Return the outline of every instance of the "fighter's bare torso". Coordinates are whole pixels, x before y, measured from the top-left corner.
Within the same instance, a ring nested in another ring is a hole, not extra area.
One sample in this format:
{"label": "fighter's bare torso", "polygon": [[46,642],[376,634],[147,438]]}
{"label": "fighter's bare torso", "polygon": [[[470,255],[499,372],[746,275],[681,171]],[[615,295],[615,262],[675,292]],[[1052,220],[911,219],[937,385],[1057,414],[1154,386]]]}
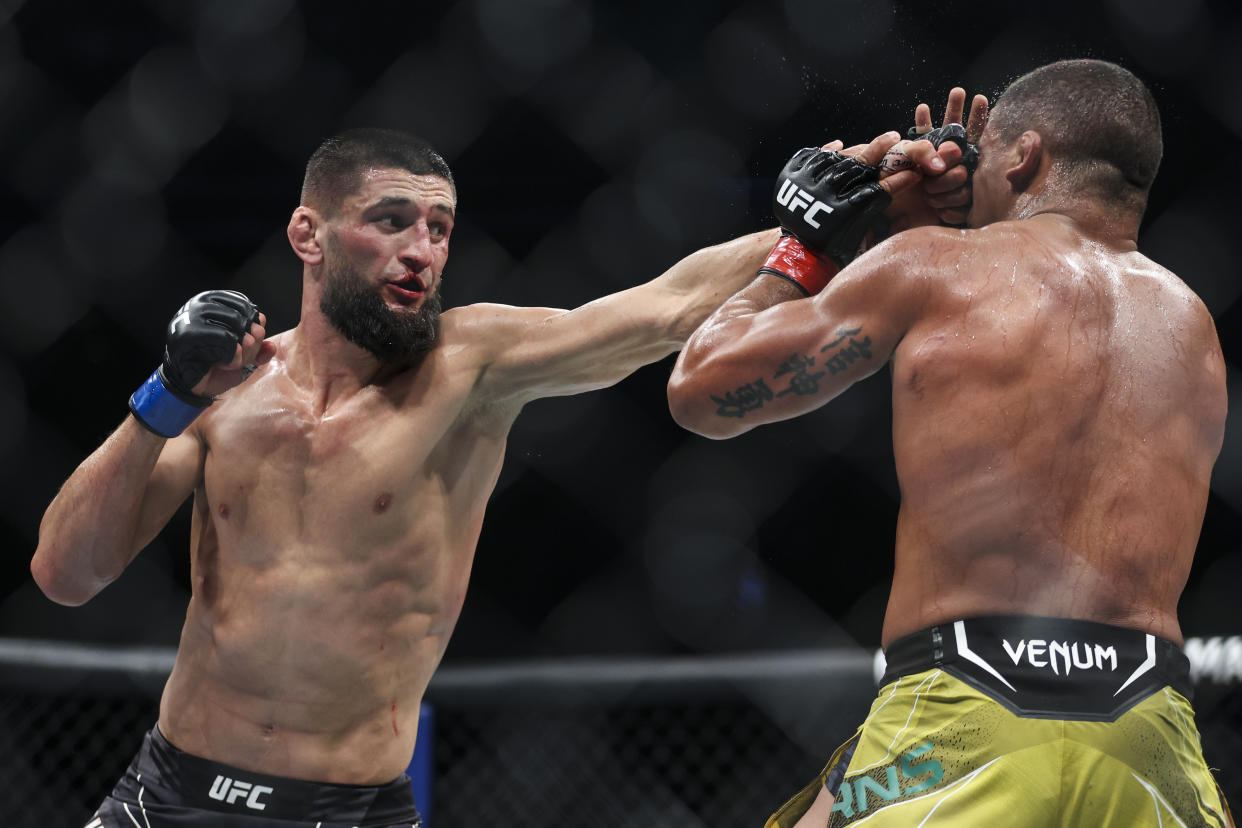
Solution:
{"label": "fighter's bare torso", "polygon": [[[669,398],[674,419],[703,434],[719,438],[812,411],[888,364],[892,368],[894,454],[901,493],[894,576],[881,642],[953,619],[992,614],[1029,614],[1090,620],[1143,630],[1180,643],[1176,604],[1190,568],[1206,506],[1211,470],[1222,443],[1226,405],[1225,368],[1211,315],[1180,279],[1136,251],[1137,217],[1074,201],[1058,212],[1033,212],[968,231],[924,226],[897,234],[848,265],[820,294],[801,302],[790,282],[770,275],[739,293],[707,321],[687,344],[670,379]],[[742,415],[723,406],[735,392],[753,392]],[[800,369],[806,381],[795,387],[789,376]],[[752,391],[766,381],[775,394]]]}
{"label": "fighter's bare torso", "polygon": [[285,776],[358,784],[385,783],[404,771],[414,741],[420,698],[447,644],[462,605],[485,504],[499,474],[507,431],[518,407],[470,408],[478,371],[458,322],[471,308],[445,313],[441,344],[419,364],[328,406],[289,369],[290,333],[275,337],[276,357],[194,423],[202,458],[201,477],[195,488],[191,553],[193,589],[177,660],[161,706],[160,729],[180,749],[248,769]]}
{"label": "fighter's bare torso", "polygon": [[1128,246],[1094,241],[1064,216],[1041,215],[972,231],[931,230],[926,304],[893,352],[894,450],[902,491],[894,583],[885,620],[884,641],[954,617],[1016,613],[1085,618],[1137,628],[1180,642],[1176,605],[1190,567],[1206,504],[1211,468],[1221,445],[1225,411],[1224,363],[1208,310],[1180,280]]}
{"label": "fighter's bare torso", "polygon": [[754,275],[776,234],[766,231],[692,253],[651,281],[570,310],[477,304],[445,312],[435,348],[410,369],[359,371],[371,359],[331,329],[306,296],[299,328],[273,338],[276,356],[166,446],[147,489],[163,492],[139,519],[138,537],[152,536],[192,488],[194,496],[192,593],[177,660],[161,703],[160,728],[174,745],[190,753],[239,767],[281,776],[348,784],[386,783],[403,772],[413,750],[419,701],[443,652],[461,608],[486,504],[500,471],[508,429],[525,403],[537,398],[579,393],[611,385],[638,368],[674,351],[711,310]]}
{"label": "fighter's bare torso", "polygon": [[[398,167],[363,165],[354,181],[313,187],[291,216],[286,235],[303,268],[301,314],[297,328],[269,339],[263,313],[241,332],[232,359],[217,361],[189,390],[218,400],[171,440],[129,416],[69,477],[45,512],[30,570],[45,594],[64,605],[83,604],[117,578],[192,494],[194,503],[191,549],[192,595],[175,665],[161,703],[159,726],[172,745],[200,757],[261,773],[339,784],[380,784],[398,777],[413,752],[419,703],[460,612],[486,504],[499,474],[509,427],[527,401],[602,389],[676,350],[710,313],[752,278],[777,238],[774,230],[756,233],[691,253],[651,280],[567,310],[478,303],[443,313],[434,347],[409,367],[395,367],[399,353],[430,341],[429,306],[441,283],[455,211],[455,191],[448,178]],[[202,293],[182,312],[205,320],[217,298]],[[247,380],[243,365],[261,366]]]}

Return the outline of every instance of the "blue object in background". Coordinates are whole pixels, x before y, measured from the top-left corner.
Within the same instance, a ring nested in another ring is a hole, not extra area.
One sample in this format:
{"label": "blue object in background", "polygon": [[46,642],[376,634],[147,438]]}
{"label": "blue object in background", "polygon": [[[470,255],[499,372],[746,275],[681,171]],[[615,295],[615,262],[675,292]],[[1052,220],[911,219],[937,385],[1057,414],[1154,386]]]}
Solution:
{"label": "blue object in background", "polygon": [[420,708],[415,750],[406,773],[410,777],[415,803],[422,817],[422,828],[429,828],[431,821],[434,766],[433,757],[434,735],[434,710],[429,704],[421,704]]}

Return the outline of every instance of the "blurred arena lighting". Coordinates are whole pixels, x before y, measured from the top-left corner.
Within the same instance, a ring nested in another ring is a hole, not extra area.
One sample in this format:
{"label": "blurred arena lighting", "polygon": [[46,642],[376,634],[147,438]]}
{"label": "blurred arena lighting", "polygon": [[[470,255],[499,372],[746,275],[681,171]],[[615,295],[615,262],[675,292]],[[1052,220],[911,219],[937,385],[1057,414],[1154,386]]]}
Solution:
{"label": "blurred arena lighting", "polygon": [[506,0],[475,0],[473,5],[477,20],[487,46],[507,64],[512,76],[527,79],[535,76],[570,57],[589,43],[592,32],[590,5],[577,0],[531,0],[525,3],[513,3]]}
{"label": "blurred arena lighting", "polygon": [[[198,32],[225,37],[254,37],[273,30],[286,20],[295,7],[295,0],[249,0],[243,6],[227,0],[199,0],[191,5],[194,24]],[[165,0],[162,4],[165,8],[175,3]]]}
{"label": "blurred arena lighting", "polygon": [[714,77],[717,93],[734,109],[759,122],[774,123],[789,118],[803,101],[803,88],[798,75],[799,69],[781,47],[781,33],[775,31],[769,18],[765,15],[740,13],[730,18],[713,32],[706,42],[704,56]]}
{"label": "blurred arena lighting", "polygon": [[721,227],[733,226],[744,206],[743,194],[729,191],[729,183],[742,178],[741,156],[733,145],[714,134],[698,131],[676,131],[667,133],[649,144],[639,162],[636,178],[636,203],[649,226],[649,232],[660,235],[673,246],[684,249],[692,240],[709,236]]}
{"label": "blurred arena lighting", "polygon": [[848,58],[861,55],[875,48],[894,23],[895,9],[891,0],[785,0],[784,5],[793,32],[827,55],[837,58]]}
{"label": "blurred arena lighting", "polygon": [[0,460],[10,453],[13,447],[24,439],[28,413],[26,405],[25,391],[19,374],[9,360],[0,356]]}
{"label": "blurred arena lighting", "polygon": [[1185,0],[1171,7],[1156,0],[1106,0],[1106,4],[1114,13],[1114,20],[1119,24],[1126,26],[1147,37],[1176,42],[1198,27],[1205,21],[1203,0]]}
{"label": "blurred arena lighting", "polygon": [[149,193],[128,190],[104,179],[85,180],[62,204],[61,223],[62,243],[80,268],[100,283],[99,290],[115,289],[116,283],[137,278],[155,263],[163,249],[169,231],[162,200]]}
{"label": "blurred arena lighting", "polygon": [[169,48],[148,53],[134,68],[129,80],[128,96],[129,114],[143,155],[149,160],[154,155],[168,167],[177,167],[189,153],[199,148],[220,130],[228,113],[224,96],[206,75],[197,56],[187,49]]}
{"label": "blurred arena lighting", "polygon": [[[837,137],[857,139],[907,124],[916,101],[939,102],[950,83],[993,94],[1017,74],[1052,58],[1086,54],[1121,61],[1150,80],[1165,117],[1166,156],[1139,246],[1191,283],[1217,318],[1236,402],[1242,342],[1234,142],[1242,132],[1242,21],[1235,3],[1049,0],[1043,4],[835,0],[604,3],[587,0],[465,0],[443,4],[386,4],[381,14],[320,0],[137,0],[107,5],[45,0],[0,7],[0,454],[5,472],[0,512],[6,542],[0,632],[90,642],[165,645],[175,642],[189,591],[185,513],[99,599],[72,611],[47,602],[25,572],[42,510],[68,472],[124,416],[126,395],[157,361],[164,321],[195,290],[226,286],[250,292],[280,330],[297,322],[299,269],[283,235],[307,156],[326,134],[362,123],[409,129],[445,153],[457,174],[461,204],[444,286],[450,304],[487,301],[566,308],[648,279],[691,250],[770,224],[771,178],[793,149]],[[887,592],[898,491],[889,441],[888,376],[878,375],[815,414],[720,444],[687,435],[670,422],[663,398],[669,360],[605,392],[532,404],[518,420],[483,532],[468,598],[444,669],[490,660],[592,655],[636,656],[875,647]],[[632,712],[619,729],[601,710],[576,721],[523,722],[512,710],[459,719],[441,770],[459,809],[488,794],[478,761],[509,775],[506,795],[543,814],[597,768],[605,781],[659,788],[650,824],[751,824],[818,768],[839,733],[828,723],[841,701],[808,675],[809,688],[767,685],[726,709],[689,697],[672,707]],[[1242,634],[1236,600],[1242,581],[1242,423],[1231,413],[1196,563],[1180,610],[1186,633],[1206,642]],[[1242,796],[1238,683],[1217,681],[1205,670],[1198,708],[1211,760]],[[694,748],[698,728],[724,730],[739,720],[782,767],[759,794],[708,796],[733,779],[724,752],[753,759],[746,746]],[[86,704],[108,735],[78,734],[88,743],[135,738],[151,719],[152,701]],[[562,745],[575,747],[554,775],[533,778],[527,764]],[[645,767],[652,757],[682,761],[673,793]],[[53,792],[74,764],[74,744],[44,771]],[[45,698],[38,726],[53,734],[70,716]],[[35,724],[22,698],[6,702],[6,721]],[[686,818],[691,789],[719,810]],[[1232,664],[1233,645],[1204,645],[1220,665]],[[685,756],[695,756],[710,782],[694,779]]]}
{"label": "blurred arena lighting", "polygon": [[[86,312],[89,299],[83,296],[83,278],[78,268],[66,255],[62,239],[46,225],[29,225],[10,237],[0,250],[0,272],[22,275],[22,279],[0,279],[0,332],[8,352],[29,355],[45,350],[72,324]],[[35,312],[30,311],[31,305],[39,309]]]}

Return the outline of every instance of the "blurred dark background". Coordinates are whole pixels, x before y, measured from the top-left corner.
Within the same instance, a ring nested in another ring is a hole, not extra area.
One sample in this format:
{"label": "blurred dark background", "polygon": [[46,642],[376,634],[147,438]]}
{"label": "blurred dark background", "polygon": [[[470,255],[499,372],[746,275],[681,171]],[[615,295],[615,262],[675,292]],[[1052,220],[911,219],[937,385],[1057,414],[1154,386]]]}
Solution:
{"label": "blurred dark background", "polygon": [[[301,271],[283,236],[309,152],[335,130],[362,124],[404,128],[430,139],[454,167],[461,201],[444,290],[449,306],[484,301],[569,307],[653,277],[688,252],[769,225],[772,178],[793,149],[839,137],[851,142],[908,124],[920,100],[939,108],[954,83],[991,97],[1016,75],[1055,58],[1086,56],[1119,61],[1149,82],[1163,110],[1165,155],[1140,238],[1142,250],[1181,275],[1203,298],[1217,320],[1237,400],[1239,337],[1239,142],[1242,120],[1242,15],[1228,2],[1135,0],[965,3],[898,0],[795,0],[760,2],[550,0],[374,3],[194,0],[100,3],[11,0],[0,5],[0,577],[0,636],[175,645],[188,596],[187,511],[109,589],[81,609],[60,608],[43,598],[27,575],[41,514],[62,480],[125,417],[127,396],[158,363],[165,322],[187,297],[205,288],[234,287],[256,299],[278,331],[296,324]],[[719,444],[692,436],[671,423],[664,398],[669,359],[601,393],[533,403],[518,421],[480,542],[471,590],[445,663],[542,655],[707,653],[878,644],[897,509],[887,378],[883,372],[815,414]],[[1188,637],[1242,634],[1242,431],[1234,416],[1215,477],[1197,560],[1180,609]],[[1206,693],[1212,716],[1239,708],[1227,684]]]}

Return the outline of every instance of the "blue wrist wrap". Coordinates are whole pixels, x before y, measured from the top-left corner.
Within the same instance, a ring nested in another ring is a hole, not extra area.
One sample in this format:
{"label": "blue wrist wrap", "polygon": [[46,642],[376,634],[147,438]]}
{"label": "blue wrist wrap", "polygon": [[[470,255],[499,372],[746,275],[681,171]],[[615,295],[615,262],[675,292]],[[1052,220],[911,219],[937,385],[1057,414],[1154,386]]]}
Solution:
{"label": "blue wrist wrap", "polygon": [[176,437],[198,416],[205,410],[206,406],[195,405],[184,401],[165,386],[157,369],[130,397],[129,408],[139,422],[154,433],[166,437]]}

